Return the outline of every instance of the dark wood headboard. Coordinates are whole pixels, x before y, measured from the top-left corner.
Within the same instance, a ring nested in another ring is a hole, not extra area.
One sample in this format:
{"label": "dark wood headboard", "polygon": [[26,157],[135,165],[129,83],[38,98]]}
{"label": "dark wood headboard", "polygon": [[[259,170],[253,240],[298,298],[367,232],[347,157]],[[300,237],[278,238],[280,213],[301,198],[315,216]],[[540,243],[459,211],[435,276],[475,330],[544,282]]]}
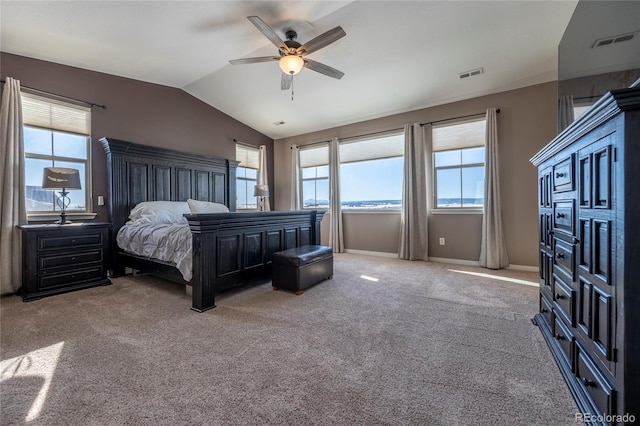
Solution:
{"label": "dark wood headboard", "polygon": [[233,160],[210,157],[173,150],[148,146],[110,138],[100,139],[107,156],[109,214],[114,237],[122,225],[127,221],[130,210],[137,204],[144,201],[185,201],[190,198],[205,201],[209,201],[227,205],[232,212],[236,211],[236,170],[238,162]]}

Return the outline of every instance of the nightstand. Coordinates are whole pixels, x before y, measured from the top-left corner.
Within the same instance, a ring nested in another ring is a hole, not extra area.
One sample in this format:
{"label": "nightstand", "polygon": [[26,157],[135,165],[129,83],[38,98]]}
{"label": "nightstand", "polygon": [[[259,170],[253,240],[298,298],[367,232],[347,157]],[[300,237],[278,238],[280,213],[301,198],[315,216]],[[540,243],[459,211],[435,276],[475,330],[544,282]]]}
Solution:
{"label": "nightstand", "polygon": [[60,225],[55,224],[37,225],[25,225],[19,226],[22,232],[23,256],[23,269],[22,286],[18,291],[25,302],[56,294],[101,285],[112,284],[107,277],[107,261],[109,257],[109,235],[111,223],[79,223]]}

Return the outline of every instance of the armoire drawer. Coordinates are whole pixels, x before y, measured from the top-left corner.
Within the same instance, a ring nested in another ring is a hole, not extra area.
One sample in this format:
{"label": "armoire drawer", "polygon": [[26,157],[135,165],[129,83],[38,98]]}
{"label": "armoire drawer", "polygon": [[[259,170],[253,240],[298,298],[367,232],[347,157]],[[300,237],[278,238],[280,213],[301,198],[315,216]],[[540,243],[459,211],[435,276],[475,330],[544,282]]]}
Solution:
{"label": "armoire drawer", "polygon": [[554,274],[554,293],[553,298],[559,311],[564,317],[568,324],[575,327],[575,313],[574,315],[575,292],[569,284],[565,283],[559,275]]}
{"label": "armoire drawer", "polygon": [[579,385],[589,396],[593,403],[602,414],[614,413],[615,395],[615,391],[599,370],[579,343],[575,345],[577,355],[576,358],[576,364],[575,375]]}
{"label": "armoire drawer", "polygon": [[569,191],[573,190],[573,170],[572,157],[569,157],[564,160],[554,165],[552,174],[553,182],[553,191],[556,192]]}
{"label": "armoire drawer", "polygon": [[560,318],[558,316],[554,316],[554,321],[553,336],[554,338],[561,348],[567,362],[573,370],[573,354],[574,338],[573,334]]}
{"label": "armoire drawer", "polygon": [[574,246],[562,240],[556,238],[554,241],[554,265],[560,269],[569,276],[571,280],[575,280],[575,271],[574,267],[575,263],[575,259]]}
{"label": "armoire drawer", "polygon": [[574,202],[570,200],[571,201],[560,201],[554,202],[553,224],[554,232],[561,231],[559,232],[564,232],[572,236],[575,235],[574,218]]}

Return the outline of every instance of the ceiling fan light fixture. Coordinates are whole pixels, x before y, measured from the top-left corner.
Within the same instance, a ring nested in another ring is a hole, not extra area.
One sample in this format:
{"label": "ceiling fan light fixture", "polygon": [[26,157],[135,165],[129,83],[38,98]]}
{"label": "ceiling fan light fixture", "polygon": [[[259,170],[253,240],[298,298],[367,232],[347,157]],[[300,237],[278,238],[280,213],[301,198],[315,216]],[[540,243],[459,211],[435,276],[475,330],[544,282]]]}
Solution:
{"label": "ceiling fan light fixture", "polygon": [[304,65],[304,60],[300,57],[296,55],[287,55],[280,58],[279,62],[279,66],[284,73],[293,75],[298,73]]}

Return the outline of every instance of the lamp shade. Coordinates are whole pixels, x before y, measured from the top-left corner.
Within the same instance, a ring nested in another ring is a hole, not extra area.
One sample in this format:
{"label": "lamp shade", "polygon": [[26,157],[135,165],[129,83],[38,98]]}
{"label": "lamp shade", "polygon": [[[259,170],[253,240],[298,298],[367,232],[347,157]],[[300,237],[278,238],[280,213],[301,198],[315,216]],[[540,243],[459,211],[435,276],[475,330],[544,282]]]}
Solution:
{"label": "lamp shade", "polygon": [[81,185],[79,173],[77,169],[57,167],[46,167],[43,172],[43,178],[42,189],[81,189]]}
{"label": "lamp shade", "polygon": [[254,188],[254,196],[264,197],[268,197],[269,195],[269,190],[267,185],[255,185]]}
{"label": "lamp shade", "polygon": [[281,57],[279,61],[279,65],[283,72],[290,75],[297,74],[301,70],[304,65],[304,61],[301,57],[294,55],[288,55]]}

